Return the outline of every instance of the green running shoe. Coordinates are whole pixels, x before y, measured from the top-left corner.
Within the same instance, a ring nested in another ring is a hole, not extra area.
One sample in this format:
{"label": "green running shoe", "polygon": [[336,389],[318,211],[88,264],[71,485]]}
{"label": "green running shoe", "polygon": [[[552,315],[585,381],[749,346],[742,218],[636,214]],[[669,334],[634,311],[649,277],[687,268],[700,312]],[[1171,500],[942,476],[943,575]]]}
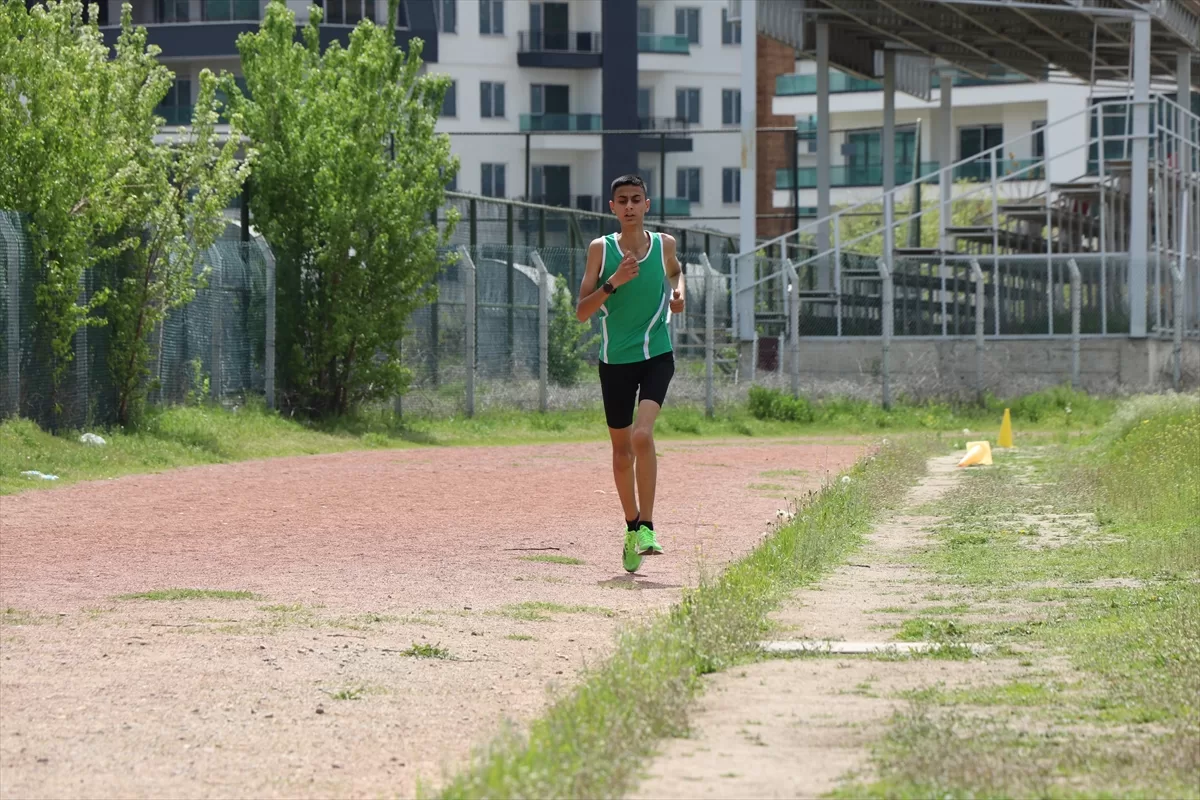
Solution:
{"label": "green running shoe", "polygon": [[638,548],[638,536],[639,532],[626,530],[623,549],[623,564],[624,568],[627,572],[634,573],[641,565],[643,557]]}
{"label": "green running shoe", "polygon": [[637,532],[637,545],[638,553],[644,555],[659,555],[663,554],[663,550],[657,541],[655,533],[652,529],[642,525]]}

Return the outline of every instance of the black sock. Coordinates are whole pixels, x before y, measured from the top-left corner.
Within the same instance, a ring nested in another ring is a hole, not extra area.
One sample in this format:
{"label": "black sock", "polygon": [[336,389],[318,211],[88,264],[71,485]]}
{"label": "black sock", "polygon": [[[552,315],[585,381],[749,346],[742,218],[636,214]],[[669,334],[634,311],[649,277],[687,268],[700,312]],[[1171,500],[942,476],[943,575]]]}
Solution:
{"label": "black sock", "polygon": [[640,520],[637,516],[631,521],[627,521],[627,530],[631,531],[635,531],[639,529]]}
{"label": "black sock", "polygon": [[654,530],[653,524],[649,521],[643,520],[640,525],[643,525],[652,531]]}

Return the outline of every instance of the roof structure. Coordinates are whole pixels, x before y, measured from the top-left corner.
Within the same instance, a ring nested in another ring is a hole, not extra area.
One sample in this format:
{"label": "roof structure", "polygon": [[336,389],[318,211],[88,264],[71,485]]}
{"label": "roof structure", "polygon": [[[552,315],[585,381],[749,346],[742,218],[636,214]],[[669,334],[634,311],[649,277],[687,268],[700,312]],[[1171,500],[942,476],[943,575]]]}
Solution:
{"label": "roof structure", "polygon": [[[830,24],[832,61],[848,67],[865,63],[862,54],[891,48],[982,77],[1000,68],[1022,74],[1041,81],[1051,68],[1063,70],[1088,83],[1095,79],[1121,79],[1131,75],[1133,24],[1136,15],[1148,14],[1151,20],[1151,68],[1154,76],[1175,78],[1180,50],[1200,55],[1200,0],[759,0],[758,25],[760,32],[790,41],[800,50],[811,50],[815,37],[812,30],[818,21]],[[1200,57],[1191,57],[1192,84],[1200,87]]]}

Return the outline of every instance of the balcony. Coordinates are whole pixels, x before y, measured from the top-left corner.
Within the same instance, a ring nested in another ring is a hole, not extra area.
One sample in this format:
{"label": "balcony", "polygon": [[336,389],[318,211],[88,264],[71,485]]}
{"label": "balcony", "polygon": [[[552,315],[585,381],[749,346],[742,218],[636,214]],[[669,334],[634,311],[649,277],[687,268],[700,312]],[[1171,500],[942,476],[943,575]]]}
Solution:
{"label": "balcony", "polygon": [[666,217],[677,217],[690,216],[690,200],[687,198],[656,198],[651,197],[651,211],[649,216],[653,217],[662,212]]}
{"label": "balcony", "polygon": [[656,153],[666,152],[671,153],[693,152],[693,141],[689,133],[690,123],[685,120],[671,117],[639,117],[639,128],[646,132],[639,140],[639,152]]}
{"label": "balcony", "polygon": [[519,31],[518,66],[528,67],[583,69],[600,68],[602,63],[602,40],[600,32],[564,31]]}
{"label": "balcony", "polygon": [[540,133],[569,132],[598,132],[602,130],[602,117],[598,114],[522,114],[520,118],[520,132]]}
{"label": "balcony", "polygon": [[690,54],[690,45],[686,35],[667,35],[645,34],[638,33],[638,53],[686,55]]}
{"label": "balcony", "polygon": [[[831,188],[872,187],[883,187],[883,164],[868,164],[864,165],[831,165]],[[997,161],[998,178],[1010,180],[1044,180],[1043,159],[1004,159]],[[805,167],[795,171],[799,184],[793,188],[793,170],[784,168],[776,170],[775,190],[811,190],[816,188],[816,167]],[[967,163],[954,168],[954,180],[975,183],[988,182],[991,176],[990,160],[985,159]],[[934,184],[940,181],[940,162],[920,162],[918,177],[924,178],[925,182]],[[912,162],[895,164],[895,185],[901,186],[914,181]]]}
{"label": "balcony", "polygon": [[[815,95],[817,91],[817,75],[788,74],[777,76],[775,96],[798,96]],[[843,93],[883,91],[882,81],[862,79],[842,72],[830,70],[830,93]],[[953,81],[953,87],[989,86],[1030,82],[1025,76],[1011,73],[998,73],[991,77],[984,79],[966,75],[956,75]],[[932,88],[940,88],[940,77],[935,74],[931,80]]]}
{"label": "balcony", "polygon": [[[162,3],[134,3],[134,25],[146,27],[148,43],[159,47],[164,58],[182,58],[238,57],[237,39],[240,34],[257,32],[267,4],[264,0],[162,0]],[[348,48],[350,31],[364,18],[376,20],[379,25],[385,24],[387,16],[387,0],[341,0],[336,3],[325,3],[325,18],[320,27],[320,45],[323,51],[335,40]],[[411,39],[418,37],[424,41],[423,61],[437,63],[438,30],[433,4],[414,3],[400,6],[408,12],[395,31],[395,42],[407,51]],[[102,12],[100,29],[107,46],[114,47],[120,34],[120,21]],[[297,17],[298,32],[307,22],[307,12]]]}

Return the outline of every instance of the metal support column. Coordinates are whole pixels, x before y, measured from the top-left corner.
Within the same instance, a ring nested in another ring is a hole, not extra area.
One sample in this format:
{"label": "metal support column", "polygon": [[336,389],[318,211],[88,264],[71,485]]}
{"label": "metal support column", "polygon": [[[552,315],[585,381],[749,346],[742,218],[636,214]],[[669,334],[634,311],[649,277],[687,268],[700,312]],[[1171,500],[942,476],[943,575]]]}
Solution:
{"label": "metal support column", "polygon": [[[816,247],[818,255],[829,252],[831,239],[829,219],[831,212],[831,165],[832,161],[830,123],[830,57],[829,24],[819,22],[816,26],[817,81],[817,145],[818,155],[816,169],[818,229]],[[833,285],[832,265],[826,257],[818,262],[820,289],[837,291],[838,287]]]}
{"label": "metal support column", "polygon": [[[940,78],[940,108],[938,144],[941,171],[939,185],[940,194],[939,223],[939,239],[938,248],[944,254],[953,248],[946,232],[951,224],[953,173],[951,166],[954,161],[952,95],[953,76],[950,72],[942,72]],[[941,325],[941,336],[947,335],[947,296],[945,255],[939,261]]]}
{"label": "metal support column", "polygon": [[1130,337],[1143,339],[1147,334],[1147,274],[1149,250],[1149,193],[1150,47],[1151,21],[1148,14],[1138,14],[1134,20],[1133,62],[1132,66],[1134,94],[1133,103],[1130,203],[1131,212],[1129,254]]}
{"label": "metal support column", "polygon": [[[754,283],[756,260],[753,254],[757,240],[756,220],[757,202],[756,170],[757,130],[757,0],[742,0],[742,26],[740,95],[741,109],[741,159],[740,182],[741,197],[739,223],[740,240],[738,250],[746,255],[733,268],[734,286],[749,286]],[[754,291],[746,291],[735,295],[735,305],[738,339],[744,342],[752,338],[755,326]]]}
{"label": "metal support column", "polygon": [[895,249],[894,228],[895,147],[895,108],[896,54],[894,50],[884,50],[884,57],[882,150],[884,205],[884,223],[883,256],[888,266],[889,273],[893,271],[893,261]]}

